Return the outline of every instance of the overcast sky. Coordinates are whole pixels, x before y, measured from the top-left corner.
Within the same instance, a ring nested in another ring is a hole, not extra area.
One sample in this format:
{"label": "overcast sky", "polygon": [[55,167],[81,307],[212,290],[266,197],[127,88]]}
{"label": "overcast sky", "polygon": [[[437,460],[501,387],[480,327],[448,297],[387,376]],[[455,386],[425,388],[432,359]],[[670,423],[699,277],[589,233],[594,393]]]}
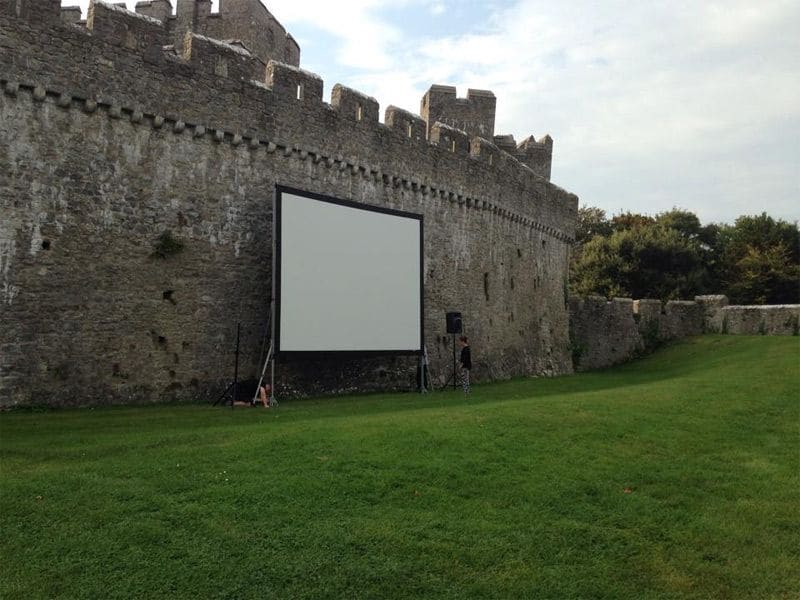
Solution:
{"label": "overcast sky", "polygon": [[337,81],[378,98],[382,111],[391,103],[418,114],[420,97],[432,83],[456,85],[460,96],[470,87],[492,90],[498,96],[496,134],[513,133],[519,142],[532,133],[537,139],[548,133],[554,138],[552,182],[577,194],[583,204],[602,207],[610,214],[628,210],[652,214],[675,206],[695,211],[702,221],[733,221],[737,215],[763,212],[795,222],[800,213],[800,0],[649,1],[429,0],[266,0],[265,4],[300,42],[302,66],[324,77],[326,98]]}

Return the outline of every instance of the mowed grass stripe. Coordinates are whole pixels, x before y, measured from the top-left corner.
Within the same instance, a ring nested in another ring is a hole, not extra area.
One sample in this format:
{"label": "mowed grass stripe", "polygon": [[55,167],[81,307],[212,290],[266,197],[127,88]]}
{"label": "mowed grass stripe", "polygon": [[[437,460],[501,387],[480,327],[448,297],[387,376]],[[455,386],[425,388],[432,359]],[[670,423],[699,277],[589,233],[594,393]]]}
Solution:
{"label": "mowed grass stripe", "polygon": [[798,502],[800,345],[797,338],[706,336],[668,347],[642,361],[603,371],[553,379],[525,379],[475,387],[471,397],[453,393],[354,396],[282,403],[277,411],[186,406],[90,409],[0,415],[2,563],[0,597],[548,598],[795,597],[800,589]]}

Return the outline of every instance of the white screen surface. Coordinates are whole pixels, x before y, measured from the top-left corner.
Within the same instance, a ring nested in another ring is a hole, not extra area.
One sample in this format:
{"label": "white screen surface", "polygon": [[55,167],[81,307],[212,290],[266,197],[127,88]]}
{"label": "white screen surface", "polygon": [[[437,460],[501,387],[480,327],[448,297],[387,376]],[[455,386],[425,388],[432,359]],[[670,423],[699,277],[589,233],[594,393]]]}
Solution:
{"label": "white screen surface", "polygon": [[418,351],[421,346],[421,260],[420,253],[421,219],[373,211],[280,191],[278,259],[280,263],[278,334],[280,351]]}

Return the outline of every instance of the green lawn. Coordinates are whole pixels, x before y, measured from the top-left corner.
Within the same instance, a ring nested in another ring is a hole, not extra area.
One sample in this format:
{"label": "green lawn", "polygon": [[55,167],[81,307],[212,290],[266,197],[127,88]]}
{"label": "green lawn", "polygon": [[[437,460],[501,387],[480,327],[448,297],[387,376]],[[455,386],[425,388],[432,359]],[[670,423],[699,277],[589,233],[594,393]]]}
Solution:
{"label": "green lawn", "polygon": [[707,336],[671,346],[643,360],[612,370],[552,379],[528,379],[475,387],[469,399],[458,393],[380,395],[286,402],[276,410],[184,406],[93,409],[0,414],[0,552],[0,597],[355,598],[800,598],[800,340],[796,338]]}

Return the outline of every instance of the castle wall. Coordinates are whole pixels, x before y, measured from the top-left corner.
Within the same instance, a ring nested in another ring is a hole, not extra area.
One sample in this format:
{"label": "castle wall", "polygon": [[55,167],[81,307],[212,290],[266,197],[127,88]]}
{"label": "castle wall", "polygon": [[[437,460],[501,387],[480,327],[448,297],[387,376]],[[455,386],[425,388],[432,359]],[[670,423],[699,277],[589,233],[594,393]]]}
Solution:
{"label": "castle wall", "polygon": [[633,300],[626,298],[616,298],[610,301],[600,296],[570,297],[570,336],[574,370],[583,371],[627,362],[664,341],[679,339],[708,332],[744,335],[798,335],[798,324],[800,320],[800,305],[742,306],[728,306],[727,296],[716,295],[712,296],[697,296],[694,301],[671,301],[664,303],[653,299]]}
{"label": "castle wall", "polygon": [[[425,215],[426,341],[434,375],[441,383],[450,375],[451,345],[444,331],[444,312],[461,309],[474,347],[476,380],[570,372],[565,275],[578,201],[486,141],[474,140],[466,146],[429,142],[420,136],[421,119],[398,109],[387,109],[386,126],[378,123],[376,101],[340,85],[328,105],[322,101],[322,79],[299,69],[271,61],[259,83],[259,59],[237,48],[189,35],[180,55],[161,48],[157,23],[97,4],[89,30],[62,24],[57,6],[53,18],[18,19],[13,11],[0,11],[0,165],[0,322],[0,401],[1,405],[98,403],[213,398],[231,375],[236,322],[242,322],[241,375],[257,375],[271,289],[271,201],[275,183]],[[412,389],[417,363],[408,357],[362,361],[331,360],[278,366],[279,392],[297,394],[375,389]],[[154,254],[159,239],[168,230],[183,248],[162,258]]]}

